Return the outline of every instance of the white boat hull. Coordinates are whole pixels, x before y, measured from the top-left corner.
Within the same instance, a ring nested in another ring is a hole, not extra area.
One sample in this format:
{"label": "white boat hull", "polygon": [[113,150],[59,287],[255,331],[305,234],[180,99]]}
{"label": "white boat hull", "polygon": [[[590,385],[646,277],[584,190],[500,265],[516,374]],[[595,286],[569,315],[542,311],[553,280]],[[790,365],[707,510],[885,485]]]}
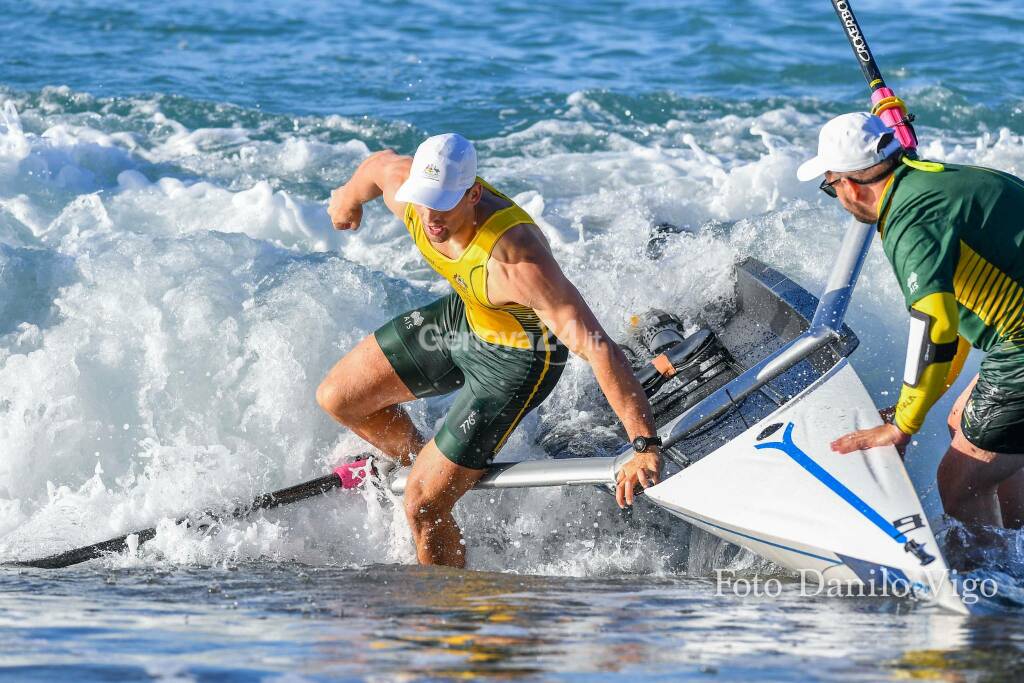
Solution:
{"label": "white boat hull", "polygon": [[909,593],[961,613],[967,613],[950,579],[949,572],[910,479],[895,448],[887,447],[841,455],[830,450],[831,441],[851,431],[881,424],[881,420],[862,382],[844,359],[802,393],[722,447],[646,492],[650,500],[682,519],[801,575],[809,582],[862,587],[864,594],[901,595]]}

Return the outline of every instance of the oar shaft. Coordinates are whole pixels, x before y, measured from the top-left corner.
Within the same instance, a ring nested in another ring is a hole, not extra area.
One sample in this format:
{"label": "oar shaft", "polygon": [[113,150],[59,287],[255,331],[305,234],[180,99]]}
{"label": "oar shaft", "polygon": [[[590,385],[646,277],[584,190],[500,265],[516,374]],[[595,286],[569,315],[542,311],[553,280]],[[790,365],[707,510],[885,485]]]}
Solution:
{"label": "oar shaft", "polygon": [[[617,470],[630,456],[632,452],[615,457],[603,457],[532,461],[493,466],[475,488],[519,488],[524,487],[614,484]],[[224,518],[242,518],[258,509],[269,509],[321,495],[335,488],[353,489],[362,485],[368,476],[373,465],[365,460],[337,467],[331,474],[293,486],[260,495],[247,504],[237,506],[226,512],[201,511],[176,520],[178,524],[185,523],[201,529]],[[62,568],[88,561],[107,553],[124,551],[130,536],[136,536],[140,545],[156,536],[156,529],[152,527],[94,544],[39,559],[10,563],[9,566],[48,568]],[[390,487],[392,492],[403,493],[411,468],[407,467],[398,472],[391,478]],[[379,474],[386,479],[388,475],[383,471]]]}
{"label": "oar shaft", "polygon": [[840,21],[843,25],[849,43],[857,59],[866,80],[873,91],[885,86],[882,76],[865,37],[862,31],[851,6],[849,0],[831,0],[834,9]]}
{"label": "oar shaft", "polygon": [[[492,465],[483,477],[475,483],[473,489],[527,488],[561,486],[612,485],[616,482],[616,471],[629,458],[618,456],[534,460]],[[395,495],[404,493],[411,467],[399,469],[390,481],[389,488]]]}
{"label": "oar shaft", "polygon": [[270,509],[300,501],[315,496],[321,495],[334,488],[341,486],[341,481],[336,473],[332,473],[325,476],[272,492],[259,495],[248,505],[236,507],[229,516],[236,518],[243,517],[258,509]]}
{"label": "oar shaft", "polygon": [[[338,468],[334,473],[272,492],[260,494],[247,504],[237,506],[226,513],[217,513],[208,511],[198,512],[176,520],[178,524],[187,522],[198,527],[202,527],[225,518],[242,518],[259,509],[270,509],[320,495],[346,484]],[[156,534],[156,527],[151,527],[94,544],[39,559],[8,563],[11,566],[33,567],[50,569],[67,567],[97,558],[107,553],[123,551],[127,546],[127,541],[130,536],[136,536],[140,545],[152,539]]]}
{"label": "oar shaft", "polygon": [[896,137],[905,150],[912,151],[918,147],[918,141],[904,103],[886,84],[858,22],[849,0],[831,0],[832,5],[844,28],[845,33],[871,91],[872,113],[876,114],[890,127],[894,130]]}

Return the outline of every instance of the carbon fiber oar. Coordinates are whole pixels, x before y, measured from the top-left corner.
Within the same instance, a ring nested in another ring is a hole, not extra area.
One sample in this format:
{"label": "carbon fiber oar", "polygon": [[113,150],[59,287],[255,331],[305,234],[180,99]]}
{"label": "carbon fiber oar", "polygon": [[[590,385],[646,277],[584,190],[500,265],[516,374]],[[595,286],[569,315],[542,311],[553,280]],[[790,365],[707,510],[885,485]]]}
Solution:
{"label": "carbon fiber oar", "polygon": [[831,0],[832,5],[843,27],[851,47],[871,91],[872,113],[880,117],[886,124],[892,128],[904,149],[910,152],[916,149],[918,142],[912,123],[914,117],[908,113],[905,104],[886,84],[852,8],[849,0]]}
{"label": "carbon fiber oar", "polygon": [[[323,494],[336,488],[353,489],[362,485],[373,466],[369,460],[360,460],[336,468],[328,475],[275,491],[261,494],[247,504],[237,506],[225,512],[202,511],[177,519],[176,524],[185,523],[201,531],[222,520],[232,518],[243,518],[257,510],[279,507]],[[150,527],[91,545],[70,550],[57,554],[37,559],[4,563],[5,566],[31,567],[51,569],[67,567],[97,558],[106,553],[120,552],[127,548],[129,537],[136,536],[139,546],[156,536],[156,527]]]}

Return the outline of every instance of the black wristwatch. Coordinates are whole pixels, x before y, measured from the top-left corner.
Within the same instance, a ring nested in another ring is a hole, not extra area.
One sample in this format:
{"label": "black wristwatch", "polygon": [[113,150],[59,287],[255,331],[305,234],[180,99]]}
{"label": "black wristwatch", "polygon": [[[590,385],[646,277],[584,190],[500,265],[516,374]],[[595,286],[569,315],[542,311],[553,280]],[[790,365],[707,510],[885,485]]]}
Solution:
{"label": "black wristwatch", "polygon": [[638,436],[630,442],[635,452],[640,453],[647,452],[650,446],[654,445],[655,446],[661,447],[663,443],[662,439],[657,436]]}

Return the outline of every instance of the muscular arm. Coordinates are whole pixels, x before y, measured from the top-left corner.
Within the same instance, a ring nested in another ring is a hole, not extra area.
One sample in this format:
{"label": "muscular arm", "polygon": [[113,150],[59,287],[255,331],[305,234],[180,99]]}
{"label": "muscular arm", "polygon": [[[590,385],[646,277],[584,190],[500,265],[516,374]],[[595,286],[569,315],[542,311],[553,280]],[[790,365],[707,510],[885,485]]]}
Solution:
{"label": "muscular arm", "polygon": [[[575,286],[567,279],[534,227],[524,225],[511,229],[494,248],[488,270],[488,295],[492,302],[517,303],[532,308],[538,316],[571,351],[588,362],[602,391],[631,439],[656,434],[651,407],[627,360],[619,347],[608,336],[592,311]],[[660,457],[656,452],[636,455],[622,470],[617,491],[619,505],[632,503],[634,486],[638,482],[646,488],[648,481],[656,482],[660,468]]]}
{"label": "muscular arm", "polygon": [[395,193],[404,181],[408,178],[411,161],[411,157],[401,156],[390,150],[384,150],[372,154],[363,161],[348,181],[332,192],[328,212],[336,229],[356,229],[360,225],[362,214],[362,205],[382,196],[388,208],[400,220],[404,218],[405,204],[395,200]]}

